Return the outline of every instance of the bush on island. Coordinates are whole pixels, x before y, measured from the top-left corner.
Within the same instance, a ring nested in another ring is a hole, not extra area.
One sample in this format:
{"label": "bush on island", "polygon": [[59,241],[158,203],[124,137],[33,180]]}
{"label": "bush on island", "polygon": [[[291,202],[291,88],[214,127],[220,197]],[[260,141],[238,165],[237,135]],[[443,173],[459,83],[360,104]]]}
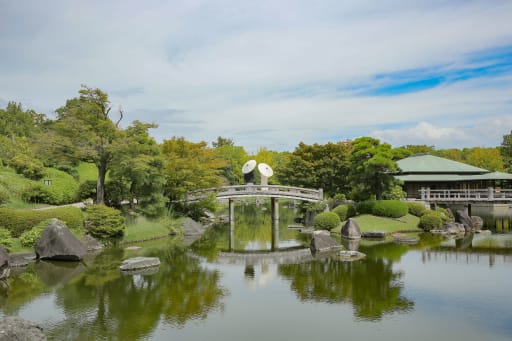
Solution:
{"label": "bush on island", "polygon": [[380,200],[376,201],[373,207],[372,212],[373,215],[385,217],[398,218],[405,216],[408,212],[408,208],[407,204],[401,201],[395,200]]}
{"label": "bush on island", "polygon": [[332,212],[322,212],[315,216],[314,221],[314,229],[317,230],[327,230],[329,231],[336,227],[340,225],[341,222],[339,217],[336,213]]}
{"label": "bush on island", "polygon": [[420,220],[418,226],[420,228],[427,232],[432,230],[435,229],[439,229],[441,228],[443,224],[443,220],[441,216],[438,212],[434,211],[428,211],[420,217]]}
{"label": "bush on island", "polygon": [[92,205],[87,207],[86,213],[88,214],[85,222],[85,226],[88,231],[93,237],[104,240],[108,239],[119,238],[123,236],[125,227],[126,227],[125,220],[120,211],[104,205]]}
{"label": "bush on island", "polygon": [[409,213],[417,217],[421,217],[427,210],[427,209],[424,204],[417,202],[407,202],[408,210]]}
{"label": "bush on island", "polygon": [[336,213],[339,217],[340,221],[344,221],[351,217],[355,216],[356,212],[354,206],[350,204],[342,204],[335,207],[332,212]]}

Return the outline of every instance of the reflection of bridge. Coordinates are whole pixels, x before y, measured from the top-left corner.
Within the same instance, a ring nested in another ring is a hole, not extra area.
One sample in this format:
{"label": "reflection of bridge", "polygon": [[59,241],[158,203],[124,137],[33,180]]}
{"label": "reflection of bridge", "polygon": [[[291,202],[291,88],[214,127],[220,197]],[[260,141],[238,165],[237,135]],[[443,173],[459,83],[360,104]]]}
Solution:
{"label": "reflection of bridge", "polygon": [[186,202],[195,202],[213,195],[218,199],[225,199],[229,200],[229,215],[230,221],[234,221],[234,200],[249,197],[271,197],[272,216],[273,220],[279,220],[278,205],[278,199],[282,198],[305,201],[315,202],[323,200],[323,189],[312,189],[287,186],[265,185],[259,185],[249,184],[247,185],[224,186],[216,188],[211,188],[189,191],[186,196]]}

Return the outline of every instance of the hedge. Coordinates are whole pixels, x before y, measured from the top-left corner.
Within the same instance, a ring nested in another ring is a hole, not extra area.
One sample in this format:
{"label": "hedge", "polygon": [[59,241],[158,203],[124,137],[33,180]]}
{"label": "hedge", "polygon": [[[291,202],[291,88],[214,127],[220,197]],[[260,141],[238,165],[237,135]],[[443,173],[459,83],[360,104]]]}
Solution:
{"label": "hedge", "polygon": [[0,245],[4,246],[7,250],[8,249],[13,246],[14,241],[11,235],[10,231],[4,228],[0,228]]}
{"label": "hedge", "polygon": [[93,237],[105,240],[105,239],[118,238],[123,236],[125,227],[126,227],[125,220],[120,211],[104,205],[92,205],[87,207],[87,213],[86,228]]}
{"label": "hedge", "polygon": [[443,221],[442,217],[441,216],[438,212],[434,211],[429,211],[422,215],[421,217],[418,226],[419,227],[428,232],[429,231],[433,229],[438,229],[442,227]]}
{"label": "hedge", "polygon": [[340,225],[341,222],[339,217],[336,213],[332,212],[322,212],[315,216],[314,221],[314,228],[317,230],[326,230],[330,231],[331,229],[335,228]]}
{"label": "hedge", "polygon": [[405,216],[408,212],[408,208],[407,204],[401,201],[395,200],[380,200],[376,201],[373,207],[372,212],[373,215],[385,217],[397,218]]}
{"label": "hedge", "polygon": [[421,217],[428,209],[426,208],[424,204],[417,202],[407,202],[408,210],[409,213],[417,217]]}
{"label": "hedge", "polygon": [[331,211],[338,215],[340,219],[340,221],[344,221],[351,217],[355,216],[356,212],[354,206],[350,204],[342,204],[337,206]]}
{"label": "hedge", "polygon": [[18,237],[24,232],[31,229],[42,221],[53,218],[56,218],[62,221],[68,227],[72,229],[82,227],[84,218],[82,211],[78,208],[72,207],[62,207],[58,208],[41,210],[23,210],[4,208],[0,208],[0,226],[9,230],[13,237]]}
{"label": "hedge", "polygon": [[357,213],[360,214],[373,214],[373,208],[376,202],[375,200],[366,200],[368,201],[363,201],[358,203],[356,207]]}

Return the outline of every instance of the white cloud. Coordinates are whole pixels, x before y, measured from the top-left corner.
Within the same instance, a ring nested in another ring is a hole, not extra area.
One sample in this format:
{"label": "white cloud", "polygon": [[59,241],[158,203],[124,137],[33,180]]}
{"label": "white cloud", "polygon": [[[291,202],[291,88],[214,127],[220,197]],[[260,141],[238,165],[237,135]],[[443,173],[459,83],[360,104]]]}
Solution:
{"label": "white cloud", "polygon": [[[383,80],[375,80],[375,76],[412,69],[439,67],[446,69],[459,68],[474,64],[467,55],[485,49],[512,45],[512,1],[400,1],[379,4],[369,1],[339,2],[276,1],[246,2],[231,1],[109,2],[98,1],[80,2],[56,1],[41,3],[37,1],[3,3],[0,17],[0,99],[21,101],[25,106],[49,113],[77,94],[80,84],[101,88],[110,94],[114,107],[122,105],[129,119],[151,120],[162,125],[155,133],[159,140],[180,134],[189,139],[211,141],[221,134],[252,150],[262,145],[279,149],[293,149],[300,140],[310,143],[373,133],[386,134],[390,126],[414,126],[419,122],[427,122],[436,127],[458,129],[462,126],[475,126],[483,114],[491,120],[505,117],[510,114],[511,78],[506,76],[473,79],[420,92],[387,97],[359,96],[352,88],[362,86],[377,87]],[[476,145],[481,143],[477,134],[456,141]],[[399,129],[394,129],[403,141],[409,137]],[[448,144],[447,140],[439,138],[439,144]]]}

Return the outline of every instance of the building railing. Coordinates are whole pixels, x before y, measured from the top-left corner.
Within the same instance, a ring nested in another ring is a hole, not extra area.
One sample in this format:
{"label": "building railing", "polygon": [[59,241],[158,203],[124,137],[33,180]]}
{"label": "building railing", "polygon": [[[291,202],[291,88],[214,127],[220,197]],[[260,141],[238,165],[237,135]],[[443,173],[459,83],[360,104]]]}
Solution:
{"label": "building railing", "polygon": [[216,188],[198,189],[200,190],[189,191],[186,196],[186,201],[191,202],[198,201],[213,194],[219,199],[230,199],[248,196],[258,196],[273,197],[286,198],[309,201],[319,201],[323,200],[323,189],[310,189],[306,188],[285,186],[267,185],[236,185],[234,186],[224,186]]}
{"label": "building railing", "polygon": [[464,189],[466,190],[446,189],[435,190],[428,188],[423,188],[419,190],[421,200],[432,201],[512,201],[512,189],[502,189],[489,187],[485,189]]}

